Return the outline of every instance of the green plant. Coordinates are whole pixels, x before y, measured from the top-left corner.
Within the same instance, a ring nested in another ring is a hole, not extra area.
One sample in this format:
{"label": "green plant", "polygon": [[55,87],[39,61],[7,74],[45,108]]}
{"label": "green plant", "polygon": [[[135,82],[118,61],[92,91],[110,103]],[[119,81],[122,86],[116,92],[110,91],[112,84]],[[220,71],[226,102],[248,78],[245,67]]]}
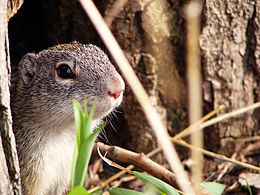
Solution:
{"label": "green plant", "polygon": [[105,127],[106,123],[102,124],[99,128],[91,132],[91,123],[96,105],[97,100],[95,100],[93,105],[88,115],[87,108],[87,101],[85,98],[84,105],[84,110],[83,112],[79,102],[73,99],[74,117],[76,129],[76,141],[72,163],[71,178],[71,190],[70,195],[85,195],[89,194],[84,188],[86,179],[88,166],[91,154],[97,137],[100,131]]}
{"label": "green plant", "polygon": [[[150,194],[152,190],[153,194],[168,195],[180,195],[179,191],[174,188],[168,184],[152,176],[138,172],[134,171],[133,174],[135,176],[143,182],[145,183],[146,187],[149,191],[147,194],[146,192],[142,193],[138,192],[121,188],[109,188],[108,190],[111,195],[120,195],[118,194],[127,195],[131,195]],[[226,187],[226,185],[213,182],[202,182],[200,186],[204,187],[207,192],[212,195],[221,195],[224,191]]]}
{"label": "green plant", "polygon": [[201,186],[205,188],[208,193],[209,191],[209,194],[214,195],[221,195],[224,191],[226,187],[226,185],[214,182],[203,182],[199,184],[201,185]]}
{"label": "green plant", "polygon": [[247,180],[246,179],[247,188],[249,192],[250,195],[253,195],[250,185],[249,185]]}

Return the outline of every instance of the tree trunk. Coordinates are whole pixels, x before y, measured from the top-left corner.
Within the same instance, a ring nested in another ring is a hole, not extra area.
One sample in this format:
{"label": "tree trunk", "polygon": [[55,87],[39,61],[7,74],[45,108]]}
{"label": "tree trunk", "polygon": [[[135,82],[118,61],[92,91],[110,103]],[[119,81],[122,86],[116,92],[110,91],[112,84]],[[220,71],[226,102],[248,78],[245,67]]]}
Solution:
{"label": "tree trunk", "polygon": [[[204,14],[205,20],[200,41],[204,60],[203,69],[205,78],[204,83],[204,100],[210,103],[215,108],[222,104],[226,107],[225,112],[227,112],[241,108],[260,100],[259,91],[260,44],[260,38],[259,23],[260,17],[259,10],[260,2],[250,0],[246,1],[242,0],[236,0],[226,1],[223,0],[219,1],[206,1]],[[260,117],[259,112],[253,111],[248,113],[226,121],[219,123],[217,129],[221,143],[220,152],[229,155],[244,146],[240,143],[236,146],[234,140],[243,136],[250,136],[259,135],[259,125]]]}
{"label": "tree trunk", "polygon": [[11,69],[10,71],[9,50],[8,36],[7,21],[7,1],[5,0],[0,2],[0,8],[1,12],[0,19],[0,71],[0,128],[1,132],[0,143],[0,187],[1,193],[6,194],[21,194],[20,181],[19,168],[17,155],[15,142],[14,135],[12,131],[12,122],[10,106],[10,95],[9,91],[10,77]]}

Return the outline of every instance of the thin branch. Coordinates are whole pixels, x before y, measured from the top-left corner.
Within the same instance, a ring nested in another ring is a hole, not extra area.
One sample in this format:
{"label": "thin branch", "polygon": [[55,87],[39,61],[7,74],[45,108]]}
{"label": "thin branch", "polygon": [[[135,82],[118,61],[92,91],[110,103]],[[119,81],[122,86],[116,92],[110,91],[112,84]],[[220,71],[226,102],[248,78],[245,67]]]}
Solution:
{"label": "thin branch", "polygon": [[[102,154],[106,153],[106,157],[114,161],[129,164],[133,164],[134,166],[139,168],[147,172],[155,177],[160,179],[173,186],[176,186],[176,181],[175,176],[172,172],[153,161],[143,154],[136,153],[116,146],[109,146],[104,144],[100,142],[98,142],[95,146],[95,150],[99,149]],[[106,160],[114,166],[112,162],[107,159]]]}
{"label": "thin branch", "polygon": [[212,116],[216,114],[220,111],[224,109],[224,105],[219,106],[217,109],[216,109],[212,111],[206,115],[198,121],[193,124],[192,124],[188,127],[179,133],[175,135],[175,136],[170,139],[173,140],[173,139],[176,140],[180,138],[182,138],[188,135],[193,131],[190,130],[194,127],[192,126],[198,126],[196,125],[200,124],[205,121],[212,117]]}
{"label": "thin branch", "polygon": [[[132,174],[133,172],[116,163],[115,163],[109,159],[107,158],[106,158],[108,151],[109,150],[105,150],[105,154],[103,155],[102,155],[99,147],[103,147],[100,149],[103,149],[105,145],[106,144],[104,144],[100,142],[95,145],[98,147],[94,148],[97,150],[98,154],[102,160],[108,164],[110,166],[112,166],[121,170],[125,170],[124,171],[129,173]],[[114,151],[115,145],[114,148],[111,148],[112,152],[110,152],[113,157],[115,157],[115,155],[120,155],[125,156],[121,154],[130,155],[125,153],[129,153],[132,154],[131,152],[126,150],[128,152],[123,151],[119,152],[114,152]],[[118,151],[123,150],[122,148],[117,147],[117,149]],[[107,146],[110,147],[114,147],[112,146]],[[131,156],[132,155],[128,156],[131,157]],[[106,149],[108,149],[107,147]]]}
{"label": "thin branch", "polygon": [[[200,119],[202,115],[202,84],[200,54],[199,38],[200,32],[200,22],[201,18],[202,6],[201,2],[196,0],[192,0],[185,8],[185,13],[187,25],[187,37],[186,35],[187,43],[187,70],[188,92],[188,100],[189,120],[190,124],[194,123]],[[200,184],[202,180],[203,164],[203,156],[199,150],[191,150],[191,157],[194,162],[198,162],[192,165],[192,181],[195,187],[196,193],[200,194]],[[191,135],[191,141],[194,146],[201,148],[203,147],[203,131],[198,131],[200,123],[196,125],[193,125],[191,131],[194,131]]]}
{"label": "thin branch", "polygon": [[215,158],[225,161],[230,162],[237,165],[250,169],[254,170],[259,172],[260,171],[260,167],[255,166],[250,164],[241,162],[234,159],[229,158],[223,155],[218,154],[208,151],[204,149],[193,146],[189,144],[182,140],[174,140],[174,143],[184,146],[192,150],[198,150],[204,154],[212,157]]}
{"label": "thin branch", "polygon": [[[191,125],[182,131],[178,134],[171,138],[172,141],[182,138],[186,136],[195,131],[199,131],[205,128],[215,124],[222,121],[236,116],[250,111],[256,109],[260,107],[260,102],[257,102],[253,104],[239,109],[222,115],[207,121],[203,123],[202,122],[210,118],[210,117],[214,115],[221,110],[225,109],[224,108],[224,106],[222,105],[205,116],[195,123]],[[202,123],[200,126],[200,128],[195,130],[191,130],[193,125],[195,125],[199,124]]]}
{"label": "thin branch", "polygon": [[[224,108],[224,106],[222,105],[220,106],[216,109],[212,111],[206,115],[198,121],[190,125],[190,126],[183,130],[179,133],[175,135],[176,136],[170,138],[171,141],[173,141],[181,138],[186,136],[190,134],[192,127],[197,125],[207,120],[217,113],[218,112]],[[151,157],[156,154],[162,150],[162,147],[159,147],[150,152],[145,156],[150,157]]]}
{"label": "thin branch", "polygon": [[238,115],[242,114],[251,110],[253,110],[260,107],[260,102],[256,102],[258,103],[255,103],[246,107],[230,112],[222,115],[216,118],[210,120],[200,125],[200,129],[202,129],[212,125],[229,118],[234,117]]}
{"label": "thin branch", "polygon": [[[125,173],[128,172],[123,170],[119,172],[112,176],[108,179],[103,182],[100,186],[95,186],[97,187],[92,188],[89,190],[87,191],[90,193],[91,193],[99,189],[102,189],[103,188],[111,182],[115,180],[125,174]],[[134,166],[132,165],[130,165],[125,168],[129,170],[130,170],[134,168]]]}

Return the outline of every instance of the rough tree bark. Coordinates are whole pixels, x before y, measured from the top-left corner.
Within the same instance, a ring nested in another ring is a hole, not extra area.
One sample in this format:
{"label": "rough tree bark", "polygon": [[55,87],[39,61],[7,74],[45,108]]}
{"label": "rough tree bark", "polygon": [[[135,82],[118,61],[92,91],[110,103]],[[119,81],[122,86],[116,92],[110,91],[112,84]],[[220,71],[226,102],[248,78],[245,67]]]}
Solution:
{"label": "rough tree bark", "polygon": [[[204,14],[205,20],[200,41],[204,60],[204,73],[205,77],[204,86],[204,100],[208,102],[216,107],[222,104],[226,107],[225,112],[231,111],[251,104],[256,101],[259,101],[259,66],[260,68],[259,53],[260,38],[259,23],[260,18],[259,9],[260,3],[258,0],[254,1],[250,0],[236,0],[226,1],[206,1]],[[250,136],[259,135],[259,126],[260,116],[258,111],[248,113],[218,124],[219,138],[221,142],[221,146],[220,151],[225,154],[229,155],[243,146],[241,143],[235,145],[234,139],[244,136]]]}
{"label": "rough tree bark", "polygon": [[14,135],[12,131],[12,122],[10,106],[10,95],[9,91],[10,77],[11,72],[9,51],[8,34],[7,22],[8,20],[8,14],[7,0],[5,0],[0,2],[0,71],[0,131],[1,133],[0,142],[0,190],[1,194],[21,194],[20,181],[19,168],[17,155],[15,142]]}
{"label": "rough tree bark", "polygon": [[[1,119],[0,123],[1,127],[1,132],[3,132],[2,128],[5,126],[3,125],[5,122],[3,118],[7,115],[5,111],[8,106],[8,99],[6,100],[4,89],[8,88],[8,79],[7,66],[5,48],[5,42],[7,26],[7,1],[1,1],[0,4],[0,8],[1,12],[0,17],[0,64],[1,68],[0,83],[0,97]],[[3,148],[2,140],[0,136],[0,172],[2,173],[0,177],[0,188],[3,193],[7,194],[11,194],[11,190],[12,190],[8,173],[8,170],[6,162],[5,155]]]}

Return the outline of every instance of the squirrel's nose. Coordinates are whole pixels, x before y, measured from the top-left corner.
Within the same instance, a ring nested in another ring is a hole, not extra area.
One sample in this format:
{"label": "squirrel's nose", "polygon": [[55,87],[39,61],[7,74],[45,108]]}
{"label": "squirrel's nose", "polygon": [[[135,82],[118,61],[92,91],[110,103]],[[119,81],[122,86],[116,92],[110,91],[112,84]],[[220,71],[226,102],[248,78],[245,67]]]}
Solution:
{"label": "squirrel's nose", "polygon": [[109,96],[115,98],[113,99],[117,99],[123,92],[123,89],[119,90],[116,90],[112,92],[110,90],[108,93]]}
{"label": "squirrel's nose", "polygon": [[107,92],[109,97],[111,97],[116,100],[117,99],[123,94],[125,88],[125,84],[122,78],[118,73],[113,79],[108,82],[108,90]]}

